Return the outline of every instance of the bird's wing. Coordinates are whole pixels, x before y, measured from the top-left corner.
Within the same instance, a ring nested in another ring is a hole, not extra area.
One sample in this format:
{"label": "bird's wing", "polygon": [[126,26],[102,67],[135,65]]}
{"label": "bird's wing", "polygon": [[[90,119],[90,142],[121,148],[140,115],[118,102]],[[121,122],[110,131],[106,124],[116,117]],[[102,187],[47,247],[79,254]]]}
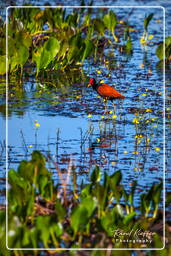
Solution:
{"label": "bird's wing", "polygon": [[101,95],[102,97],[106,97],[113,98],[111,97],[116,98],[123,98],[125,97],[112,87],[106,84],[103,84],[99,86],[97,92],[98,90],[99,95]]}

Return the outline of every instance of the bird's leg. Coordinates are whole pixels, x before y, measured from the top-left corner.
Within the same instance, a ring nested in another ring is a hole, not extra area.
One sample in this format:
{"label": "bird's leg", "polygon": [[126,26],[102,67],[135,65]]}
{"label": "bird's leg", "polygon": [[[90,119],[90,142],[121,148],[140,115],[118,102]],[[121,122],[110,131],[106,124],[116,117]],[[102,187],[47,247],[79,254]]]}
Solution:
{"label": "bird's leg", "polygon": [[107,112],[107,100],[108,99],[104,98],[105,109],[104,114]]}
{"label": "bird's leg", "polygon": [[112,102],[114,109],[114,113],[116,116],[116,104]]}

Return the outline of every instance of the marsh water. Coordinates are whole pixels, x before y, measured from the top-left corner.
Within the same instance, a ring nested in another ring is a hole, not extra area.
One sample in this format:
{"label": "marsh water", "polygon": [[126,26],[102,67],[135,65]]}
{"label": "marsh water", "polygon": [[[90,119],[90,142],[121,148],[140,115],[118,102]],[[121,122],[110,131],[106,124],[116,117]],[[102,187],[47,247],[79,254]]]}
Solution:
{"label": "marsh water", "polygon": [[[78,184],[88,183],[90,172],[94,166],[99,165],[103,174],[105,170],[109,174],[121,169],[123,177],[122,182],[129,191],[134,180],[138,180],[135,201],[138,205],[139,194],[150,187],[154,183],[158,183],[163,179],[164,161],[163,153],[164,131],[164,80],[162,68],[158,64],[159,60],[155,53],[157,44],[163,40],[163,8],[152,9],[146,8],[142,9],[116,8],[115,12],[119,20],[123,21],[127,17],[134,32],[132,32],[133,54],[129,55],[120,54],[120,47],[114,44],[105,50],[99,59],[95,61],[91,58],[83,64],[78,63],[65,71],[42,72],[39,79],[35,78],[34,70],[28,66],[25,71],[22,82],[10,76],[8,91],[8,145],[9,149],[8,158],[8,168],[16,169],[20,161],[24,159],[29,160],[33,150],[40,150],[46,157],[50,156],[62,171],[64,176],[67,175],[68,166],[72,162],[76,169]],[[110,101],[105,114],[104,102],[91,88],[87,88],[89,77],[93,77],[98,81],[102,80],[111,85],[125,96],[125,100],[115,102],[115,108]],[[0,94],[1,92],[0,120],[3,130],[0,149],[1,158],[0,162],[2,179],[5,175],[5,80],[1,79]],[[149,34],[153,34],[155,43],[150,46],[142,47],[140,41],[143,31],[143,21],[145,16],[152,12],[156,13],[149,27]],[[59,180],[55,167],[50,160],[49,167],[57,184]]]}

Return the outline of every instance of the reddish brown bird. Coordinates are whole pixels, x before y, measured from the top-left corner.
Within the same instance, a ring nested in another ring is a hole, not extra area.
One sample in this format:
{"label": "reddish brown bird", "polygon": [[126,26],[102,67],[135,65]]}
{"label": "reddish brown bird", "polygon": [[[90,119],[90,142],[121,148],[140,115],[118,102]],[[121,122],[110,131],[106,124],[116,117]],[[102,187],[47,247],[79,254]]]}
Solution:
{"label": "reddish brown bird", "polygon": [[106,100],[123,99],[126,97],[120,93],[112,87],[110,85],[102,83],[103,84],[100,84],[96,83],[95,79],[94,78],[90,78],[88,87],[92,86],[93,89],[102,97]]}

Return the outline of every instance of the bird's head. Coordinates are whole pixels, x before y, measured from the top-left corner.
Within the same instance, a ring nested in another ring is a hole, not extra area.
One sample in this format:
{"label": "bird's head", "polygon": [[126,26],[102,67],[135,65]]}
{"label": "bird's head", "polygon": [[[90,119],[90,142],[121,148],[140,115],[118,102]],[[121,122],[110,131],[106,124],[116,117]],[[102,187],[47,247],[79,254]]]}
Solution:
{"label": "bird's head", "polygon": [[97,85],[96,84],[96,82],[94,78],[90,78],[89,81],[88,87],[93,86]]}

